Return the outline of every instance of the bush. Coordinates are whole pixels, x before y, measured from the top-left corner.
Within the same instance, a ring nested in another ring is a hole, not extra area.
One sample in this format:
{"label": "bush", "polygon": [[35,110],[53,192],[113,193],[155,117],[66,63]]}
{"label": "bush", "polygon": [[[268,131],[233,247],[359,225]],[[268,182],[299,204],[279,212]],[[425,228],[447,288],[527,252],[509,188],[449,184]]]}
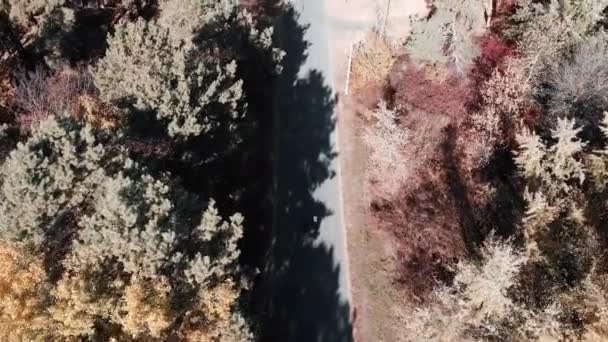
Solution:
{"label": "bush", "polygon": [[34,253],[25,246],[4,241],[0,241],[0,302],[0,337],[4,340],[28,339],[28,337],[49,338],[44,332],[48,330],[49,316],[43,309],[50,297],[48,280],[45,270],[42,256]]}
{"label": "bush", "polygon": [[471,67],[469,74],[469,77],[478,85],[487,80],[494,73],[496,68],[500,68],[507,59],[515,55],[515,50],[511,45],[507,43],[497,35],[493,33],[488,33],[479,38],[478,42],[481,51],[479,56]]}
{"label": "bush", "polygon": [[477,111],[471,113],[467,120],[467,126],[466,139],[470,142],[463,144],[465,157],[463,162],[466,169],[477,169],[487,165],[496,149],[507,148],[512,143],[519,128],[523,123],[532,126],[536,123],[526,116],[533,105],[532,94],[533,90],[520,60],[514,59],[507,59],[503,68],[494,68],[489,78],[480,85],[480,98]]}
{"label": "bush", "polygon": [[512,318],[516,310],[514,303],[507,295],[509,289],[515,285],[518,273],[527,260],[525,255],[517,251],[508,243],[490,239],[482,250],[482,260],[481,264],[473,262],[462,262],[456,265],[454,283],[449,287],[441,286],[434,292],[433,301],[427,306],[414,309],[404,319],[406,323],[404,341],[472,341],[481,338],[499,338],[509,326],[501,326],[503,320]]}
{"label": "bush", "polygon": [[384,82],[390,71],[395,60],[391,46],[386,37],[380,37],[378,33],[372,32],[359,44],[354,49],[352,60],[351,78],[352,86],[355,90],[360,89]]}
{"label": "bush", "polygon": [[444,146],[447,140],[446,131],[450,129],[451,119],[445,116],[433,115],[420,111],[409,111],[399,116],[400,126],[409,133],[400,161],[406,169],[404,174],[384,176],[401,178],[397,189],[391,189],[393,196],[383,197],[374,192],[376,184],[372,185],[372,209],[376,225],[382,230],[390,233],[395,240],[397,254],[396,259],[400,272],[395,275],[396,283],[403,286],[402,290],[414,298],[425,296],[429,292],[428,280],[435,277],[449,278],[445,266],[450,261],[463,255],[465,250],[458,205],[452,195],[449,173],[454,170],[449,170],[444,160]]}
{"label": "bush", "polygon": [[407,109],[413,109],[422,111],[432,115],[440,115],[457,118],[464,118],[472,101],[475,101],[475,93],[471,82],[441,67],[419,67],[411,63],[406,59],[401,59],[396,62],[391,73],[390,85],[394,90],[394,105]]}
{"label": "bush", "polygon": [[26,133],[50,115],[63,112],[72,113],[75,117],[84,122],[88,122],[97,127],[108,128],[117,128],[120,124],[120,119],[115,110],[100,100],[92,78],[89,72],[83,69],[64,68],[51,73],[47,73],[39,69],[34,72],[17,74],[15,85],[15,100],[13,104],[13,109],[17,114],[17,121],[23,133]]}
{"label": "bush", "polygon": [[397,113],[393,110],[387,108],[385,103],[381,103],[378,108],[373,113],[374,124],[366,129],[363,134],[364,141],[367,145],[370,152],[367,169],[368,178],[370,182],[376,185],[378,192],[376,195],[383,198],[390,198],[398,191],[407,175],[408,169],[407,161],[405,159],[404,152],[408,143],[406,130],[397,121]]}
{"label": "bush", "polygon": [[[549,98],[548,107],[553,117],[572,116],[581,127],[598,127],[604,110],[608,109],[608,37],[598,34],[577,45],[574,51],[572,58],[565,62],[556,70],[552,73],[549,79],[549,88],[544,95]],[[598,130],[595,135],[599,134]]]}

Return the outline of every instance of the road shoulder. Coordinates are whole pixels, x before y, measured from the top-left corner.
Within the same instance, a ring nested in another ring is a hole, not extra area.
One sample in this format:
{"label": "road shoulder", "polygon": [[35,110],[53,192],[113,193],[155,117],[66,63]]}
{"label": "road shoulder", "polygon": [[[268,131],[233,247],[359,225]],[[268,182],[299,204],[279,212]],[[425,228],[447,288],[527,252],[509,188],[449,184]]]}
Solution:
{"label": "road shoulder", "polygon": [[[328,1],[327,10],[330,19],[331,35],[331,50],[335,89],[339,92],[337,128],[338,132],[339,159],[342,182],[344,221],[347,237],[347,250],[349,255],[353,316],[354,337],[356,341],[399,341],[398,328],[400,324],[399,311],[407,306],[407,300],[394,284],[398,266],[394,244],[390,236],[376,228],[370,210],[370,198],[367,190],[366,171],[367,151],[360,135],[362,124],[357,112],[360,106],[355,98],[345,95],[345,88],[349,54],[352,43],[362,38],[374,26],[383,25],[378,23],[383,8],[388,4],[387,0],[372,1],[366,0]],[[402,22],[409,14],[423,7],[419,5],[413,6],[406,1],[392,0],[395,10],[386,21],[389,31],[400,34],[409,31],[407,27],[393,28],[394,23]]]}

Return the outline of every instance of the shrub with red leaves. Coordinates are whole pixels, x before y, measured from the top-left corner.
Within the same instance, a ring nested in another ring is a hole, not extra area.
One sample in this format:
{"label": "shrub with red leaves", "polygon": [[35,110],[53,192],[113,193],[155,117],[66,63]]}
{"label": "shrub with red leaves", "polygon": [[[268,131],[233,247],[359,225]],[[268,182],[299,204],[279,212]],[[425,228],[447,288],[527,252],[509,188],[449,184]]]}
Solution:
{"label": "shrub with red leaves", "polygon": [[445,115],[451,117],[464,117],[468,110],[469,103],[475,99],[475,93],[471,83],[466,78],[460,77],[451,71],[443,70],[436,72],[428,67],[419,67],[409,62],[406,57],[395,62],[390,78],[390,85],[394,92],[394,105],[401,108],[422,110],[429,114]]}
{"label": "shrub with red leaves", "polygon": [[516,9],[518,1],[516,0],[498,0],[496,5],[495,14],[494,12],[495,18],[496,18],[500,19],[508,16],[514,13]]}
{"label": "shrub with red leaves", "polygon": [[374,217],[376,221],[375,225],[393,236],[396,244],[398,264],[402,272],[395,273],[395,279],[400,285],[405,294],[412,295],[416,297],[424,297],[431,289],[438,271],[453,260],[463,257],[466,252],[457,211],[445,182],[445,173],[440,166],[426,168],[426,175],[422,175],[410,185],[413,189],[401,192],[401,195],[388,202],[373,202],[372,207]]}
{"label": "shrub with red leaves", "polygon": [[469,73],[470,79],[477,85],[479,85],[490,77],[494,69],[501,66],[507,58],[515,55],[515,48],[507,43],[494,33],[489,33],[479,38],[478,43],[481,49],[481,55],[471,69]]}

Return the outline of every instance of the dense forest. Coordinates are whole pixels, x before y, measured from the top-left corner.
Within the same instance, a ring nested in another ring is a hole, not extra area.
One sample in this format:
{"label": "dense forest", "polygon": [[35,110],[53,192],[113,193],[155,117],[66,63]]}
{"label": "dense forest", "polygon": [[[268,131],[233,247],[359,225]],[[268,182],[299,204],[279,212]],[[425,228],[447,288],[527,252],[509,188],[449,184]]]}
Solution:
{"label": "dense forest", "polygon": [[608,270],[606,266],[608,178],[608,69],[607,0],[428,0],[426,14],[412,18],[411,33],[402,45],[376,33],[358,49],[353,62],[353,78],[356,94],[372,110],[361,110],[362,138],[369,152],[367,175],[373,226],[390,234],[398,252],[399,271],[394,276],[394,283],[409,300],[411,306],[403,309],[398,333],[404,341],[608,341]]}
{"label": "dense forest", "polygon": [[[331,277],[338,274],[332,250],[312,249],[325,208],[311,192],[325,180],[335,176],[326,164],[346,152],[335,151],[330,136],[335,124],[333,113],[355,103],[358,141],[367,164],[361,178],[367,218],[366,238],[383,238],[390,256],[381,260],[400,299],[391,327],[400,341],[608,341],[608,68],[608,0],[426,0],[426,13],[411,18],[409,35],[400,41],[378,27],[353,49],[349,98],[322,85],[332,77],[317,70],[300,79],[298,73],[309,46],[296,9],[271,0],[0,0],[0,341],[228,341],[279,340],[282,333],[339,340],[358,318],[356,310],[375,298],[353,298],[354,312],[348,303],[337,305]],[[277,111],[289,111],[282,101],[303,108],[281,124]],[[306,273],[304,266],[327,261],[329,272]],[[314,323],[291,307],[297,305],[313,310]],[[294,179],[279,190],[279,170]],[[293,62],[286,59],[280,43],[287,43]],[[276,225],[277,209],[293,221],[281,220]],[[364,258],[373,254],[356,250],[355,257]],[[340,327],[331,325],[334,316],[341,316]],[[364,269],[372,281],[378,270]],[[306,125],[303,117],[316,120],[317,125]],[[288,156],[280,164],[275,153]],[[271,254],[280,260],[272,265]]]}
{"label": "dense forest", "polygon": [[[243,6],[232,0],[0,0],[0,288],[0,339],[4,341],[121,340],[243,341],[256,339],[256,319],[248,308],[256,269],[262,267],[271,188],[268,131],[272,118],[265,100],[280,69],[283,52],[275,47],[270,5],[263,8],[250,1]],[[252,244],[260,247],[256,251],[246,247]],[[260,81],[269,86],[261,90]]]}

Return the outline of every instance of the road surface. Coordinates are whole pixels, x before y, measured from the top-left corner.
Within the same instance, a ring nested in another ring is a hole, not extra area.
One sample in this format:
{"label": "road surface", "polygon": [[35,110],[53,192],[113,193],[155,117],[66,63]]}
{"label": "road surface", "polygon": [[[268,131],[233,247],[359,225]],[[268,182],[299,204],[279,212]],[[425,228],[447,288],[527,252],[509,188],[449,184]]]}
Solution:
{"label": "road surface", "polygon": [[[340,267],[339,286],[339,294],[341,299],[345,301],[349,300],[350,293],[347,246],[343,218],[341,179],[338,148],[337,143],[337,124],[329,133],[330,145],[336,155],[330,162],[329,169],[335,173],[334,177],[326,180],[312,193],[314,198],[324,203],[331,213],[320,222],[319,235],[315,241],[315,245],[323,245],[333,249],[333,254],[335,265]],[[307,60],[300,68],[300,78],[304,78],[311,71],[318,71],[324,76],[327,86],[335,96],[339,91],[334,86],[330,39],[330,28],[325,9],[326,0],[291,0],[296,8],[301,7],[300,18],[300,23],[310,25],[303,38],[311,44],[307,52],[308,56]],[[337,105],[330,116],[337,121]]]}
{"label": "road surface", "polygon": [[328,341],[345,342],[352,341],[349,268],[343,216],[336,124],[337,91],[334,87],[330,52],[329,29],[324,0],[291,0],[292,10],[284,14],[276,25],[282,48],[287,54],[278,90],[278,124],[277,201],[273,245],[270,265],[267,269],[269,286],[269,300],[261,327],[262,341]]}
{"label": "road surface", "polygon": [[[289,0],[293,9],[282,15],[275,24],[281,47],[287,54],[278,89],[277,114],[277,154],[274,238],[270,260],[264,272],[267,303],[264,307],[264,317],[260,327],[262,341],[285,341],[306,342],[325,341],[348,342],[353,340],[353,323],[350,318],[353,304],[349,265],[359,277],[357,297],[359,308],[352,316],[358,316],[357,332],[360,337],[371,341],[383,335],[374,333],[374,329],[387,330],[393,328],[393,303],[384,303],[371,289],[378,285],[361,282],[364,273],[376,270],[359,261],[370,257],[365,244],[354,245],[353,253],[357,253],[358,259],[348,259],[345,226],[351,228],[347,232],[366,232],[365,217],[354,210],[361,209],[362,191],[346,191],[365,186],[364,181],[356,182],[353,177],[340,181],[340,165],[351,164],[346,174],[353,171],[355,133],[352,117],[343,119],[336,125],[337,106],[346,104],[337,97],[345,88],[346,62],[351,45],[375,27],[396,40],[402,40],[409,29],[407,15],[427,11],[425,0]],[[344,219],[342,191],[346,192],[350,214]],[[373,330],[362,327],[360,323],[372,321],[370,315],[375,317]],[[341,132],[342,143],[338,152],[338,126],[345,128]],[[376,263],[382,265],[384,261],[373,259]]]}

